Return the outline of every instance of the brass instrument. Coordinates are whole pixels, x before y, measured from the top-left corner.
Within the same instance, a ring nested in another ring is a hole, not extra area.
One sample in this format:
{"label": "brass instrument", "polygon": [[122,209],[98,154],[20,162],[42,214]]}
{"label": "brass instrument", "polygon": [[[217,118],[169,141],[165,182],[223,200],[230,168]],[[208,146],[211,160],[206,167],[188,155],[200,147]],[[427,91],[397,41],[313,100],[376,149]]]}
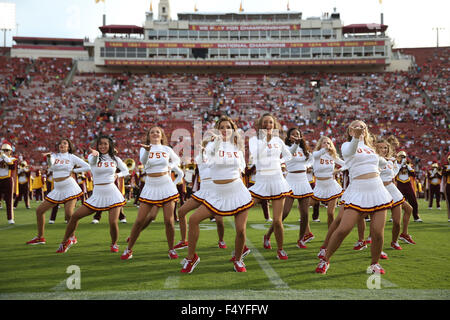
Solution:
{"label": "brass instrument", "polygon": [[124,162],[126,165],[129,171],[131,171],[135,169],[135,161],[133,159],[129,158],[127,158]]}
{"label": "brass instrument", "polygon": [[26,161],[21,161],[18,166],[19,169],[23,169],[24,170],[28,169],[28,165]]}

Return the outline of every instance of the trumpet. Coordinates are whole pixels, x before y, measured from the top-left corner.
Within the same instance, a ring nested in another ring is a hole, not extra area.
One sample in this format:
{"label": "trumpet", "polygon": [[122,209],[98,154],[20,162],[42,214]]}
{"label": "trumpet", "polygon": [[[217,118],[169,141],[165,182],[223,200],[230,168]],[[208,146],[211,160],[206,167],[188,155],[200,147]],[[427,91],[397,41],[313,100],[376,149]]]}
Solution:
{"label": "trumpet", "polygon": [[129,158],[127,158],[124,162],[126,165],[129,171],[130,171],[134,170],[135,166],[135,161],[133,159]]}
{"label": "trumpet", "polygon": [[28,168],[28,165],[26,161],[22,161],[18,166],[19,169],[24,169],[24,170]]}

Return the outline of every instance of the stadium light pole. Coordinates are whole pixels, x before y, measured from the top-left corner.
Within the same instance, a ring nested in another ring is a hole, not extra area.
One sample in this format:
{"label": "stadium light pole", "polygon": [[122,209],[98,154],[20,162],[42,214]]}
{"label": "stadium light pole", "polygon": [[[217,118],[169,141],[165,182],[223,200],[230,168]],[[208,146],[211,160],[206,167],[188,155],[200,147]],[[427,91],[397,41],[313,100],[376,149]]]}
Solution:
{"label": "stadium light pole", "polygon": [[438,49],[439,45],[439,30],[443,30],[446,28],[439,27],[435,27],[431,29],[436,30],[436,44],[437,42],[436,46]]}

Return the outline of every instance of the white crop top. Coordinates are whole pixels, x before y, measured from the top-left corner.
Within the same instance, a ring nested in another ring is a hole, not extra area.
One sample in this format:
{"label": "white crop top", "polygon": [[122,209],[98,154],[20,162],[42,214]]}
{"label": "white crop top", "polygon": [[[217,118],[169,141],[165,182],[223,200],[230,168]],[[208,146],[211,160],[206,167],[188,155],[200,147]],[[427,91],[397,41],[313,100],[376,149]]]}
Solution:
{"label": "white crop top", "polygon": [[250,154],[256,167],[256,172],[263,171],[267,174],[271,174],[282,173],[281,166],[281,156],[286,163],[292,159],[291,153],[282,140],[278,137],[273,136],[268,143],[265,137],[264,139],[259,139],[255,136],[249,140],[249,148]]}
{"label": "white crop top", "polygon": [[349,176],[351,180],[354,178],[364,174],[371,173],[379,173],[379,166],[381,167],[386,162],[384,159],[380,160],[380,158],[373,149],[365,145],[364,141],[360,141],[356,138],[352,138],[351,142],[346,142],[342,145],[341,149],[343,157],[345,161],[346,165],[349,169]]}
{"label": "white crop top", "polygon": [[[90,165],[80,158],[72,154],[67,152],[68,153],[61,153],[51,154],[49,162],[49,170],[53,172],[53,177],[58,178],[67,177],[71,175],[72,171],[76,173],[85,172],[91,170]],[[73,169],[75,165],[81,167],[79,168]]]}
{"label": "white crop top", "polygon": [[205,148],[210,168],[210,175],[212,180],[223,180],[240,178],[242,173],[245,169],[245,160],[243,152],[234,144],[229,142],[224,142],[219,139],[213,143],[209,143]]}
{"label": "white crop top", "polygon": [[170,147],[165,145],[152,145],[148,152],[145,148],[140,148],[140,161],[144,167],[145,173],[155,173],[168,172],[171,168],[178,167],[180,163],[180,159]]}
{"label": "white crop top", "polygon": [[400,169],[396,161],[392,162],[391,160],[387,160],[385,165],[380,167],[380,176],[383,182],[385,182],[392,181],[398,173]]}
{"label": "white crop top", "polygon": [[312,166],[313,162],[313,158],[311,154],[309,156],[307,160],[306,157],[302,148],[295,144],[294,144],[290,147],[288,147],[289,151],[291,152],[292,156],[291,160],[289,160],[285,162],[287,171],[290,172],[306,170],[308,166],[309,167]]}
{"label": "white crop top", "polygon": [[335,163],[343,167],[345,163],[344,161],[338,158],[334,158],[328,153],[327,149],[323,148],[313,152],[313,156],[314,162],[313,161],[314,174],[316,177],[323,178],[332,178],[334,173]]}
{"label": "white crop top", "polygon": [[[208,155],[207,157],[206,152],[200,151],[200,152],[195,159],[199,173],[200,178],[201,182],[203,180],[211,179],[210,164],[208,160]],[[208,144],[212,144],[211,142]]]}
{"label": "white crop top", "polygon": [[91,167],[92,176],[93,176],[94,185],[97,184],[114,183],[117,168],[121,171],[116,175],[119,177],[124,177],[130,175],[127,167],[119,157],[115,156],[116,162],[107,154],[103,154],[101,157],[102,159],[100,160],[100,156],[94,156],[93,157],[91,153],[88,158],[89,163]]}

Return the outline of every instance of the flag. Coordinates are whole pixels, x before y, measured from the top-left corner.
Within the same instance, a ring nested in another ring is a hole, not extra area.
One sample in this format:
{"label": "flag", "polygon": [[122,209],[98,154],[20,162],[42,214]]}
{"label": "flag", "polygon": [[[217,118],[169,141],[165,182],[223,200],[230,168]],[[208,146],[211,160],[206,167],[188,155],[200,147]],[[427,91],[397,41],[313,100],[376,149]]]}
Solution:
{"label": "flag", "polygon": [[152,1],[150,1],[150,12],[152,12],[153,11],[152,6]]}
{"label": "flag", "polygon": [[379,0],[379,4],[382,4],[382,0]]}
{"label": "flag", "polygon": [[290,11],[289,0],[287,3],[287,11]]}
{"label": "flag", "polygon": [[239,12],[243,12],[244,10],[242,4],[242,0],[240,4]]}
{"label": "flag", "polygon": [[99,0],[95,0],[96,3],[99,3],[101,1],[101,2],[105,2],[105,0]]}
{"label": "flag", "polygon": [[195,3],[194,8],[194,12],[197,12],[198,11],[197,6]]}

